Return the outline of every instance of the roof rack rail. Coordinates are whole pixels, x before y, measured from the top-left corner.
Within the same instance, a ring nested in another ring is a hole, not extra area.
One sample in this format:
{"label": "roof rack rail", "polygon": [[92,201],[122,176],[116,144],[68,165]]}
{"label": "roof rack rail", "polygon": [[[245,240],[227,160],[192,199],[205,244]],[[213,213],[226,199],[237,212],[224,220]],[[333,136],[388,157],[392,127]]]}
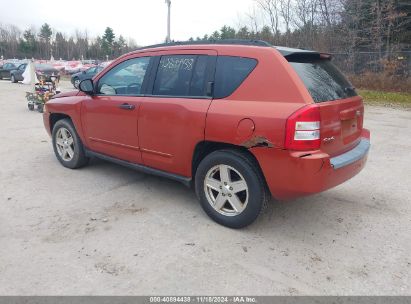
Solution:
{"label": "roof rack rail", "polygon": [[216,40],[210,39],[212,40],[190,41],[178,41],[169,43],[165,43],[147,46],[142,47],[135,50],[142,50],[144,49],[155,48],[173,46],[196,45],[204,45],[211,44],[226,45],[224,44],[231,45],[242,45],[268,47],[272,47],[272,45],[267,42],[260,40],[233,39],[228,39]]}

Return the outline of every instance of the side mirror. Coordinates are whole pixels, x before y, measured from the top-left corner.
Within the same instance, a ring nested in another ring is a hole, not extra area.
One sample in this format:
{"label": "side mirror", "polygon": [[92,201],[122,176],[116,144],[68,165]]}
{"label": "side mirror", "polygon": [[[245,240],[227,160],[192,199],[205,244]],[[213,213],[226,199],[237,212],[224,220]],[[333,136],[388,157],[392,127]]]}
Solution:
{"label": "side mirror", "polygon": [[82,81],[81,81],[79,85],[79,90],[89,95],[92,95],[94,92],[94,87],[93,83],[91,79],[86,79]]}

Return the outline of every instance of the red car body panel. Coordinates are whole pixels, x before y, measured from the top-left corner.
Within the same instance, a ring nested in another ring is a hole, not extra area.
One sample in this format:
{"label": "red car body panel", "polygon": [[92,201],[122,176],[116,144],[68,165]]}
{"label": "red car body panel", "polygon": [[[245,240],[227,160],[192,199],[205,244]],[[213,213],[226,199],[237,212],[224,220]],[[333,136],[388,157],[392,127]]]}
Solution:
{"label": "red car body panel", "polygon": [[[141,163],[141,154],[139,146],[138,129],[138,114],[142,100],[142,97],[126,96],[84,96],[82,103],[82,113],[81,118],[84,133],[86,136],[85,144],[90,150],[131,162]],[[135,107],[134,111],[125,111],[118,107],[125,103],[129,104]]]}
{"label": "red car body panel", "polygon": [[[364,110],[361,97],[356,96],[348,99],[319,103],[321,118],[321,138],[333,138],[328,142],[322,142],[319,150],[311,151],[291,151],[284,148],[287,118],[302,107],[314,103],[312,98],[301,79],[280,52],[273,48],[231,45],[201,45],[164,47],[137,51],[123,56],[112,63],[96,76],[93,81],[97,82],[105,73],[122,61],[137,57],[188,54],[204,54],[218,56],[233,56],[255,58],[258,62],[254,70],[231,95],[223,99],[206,99],[174,98],[154,96],[88,96],[82,93],[76,94],[70,93],[61,98],[55,98],[47,103],[47,110],[44,114],[44,122],[49,133],[51,132],[50,121],[50,113],[58,113],[65,114],[71,118],[81,139],[88,149],[113,157],[186,177],[192,177],[192,163],[195,147],[203,141],[215,142],[233,145],[248,149],[257,159],[272,195],[278,199],[290,199],[323,191],[341,183],[357,174],[365,165],[367,156],[337,170],[332,167],[330,158],[348,151],[353,148],[364,138],[369,138],[369,131],[363,128],[363,116]],[[133,111],[123,111],[117,107],[126,102],[135,107]]]}

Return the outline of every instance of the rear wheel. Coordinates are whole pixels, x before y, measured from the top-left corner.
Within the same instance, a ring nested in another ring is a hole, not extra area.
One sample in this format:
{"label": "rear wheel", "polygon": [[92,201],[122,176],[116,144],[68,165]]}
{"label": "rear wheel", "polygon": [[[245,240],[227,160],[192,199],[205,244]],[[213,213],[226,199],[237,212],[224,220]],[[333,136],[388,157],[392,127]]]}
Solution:
{"label": "rear wheel", "polygon": [[196,193],[204,210],[213,220],[222,225],[232,228],[241,228],[249,225],[254,222],[267,202],[268,197],[264,179],[255,161],[247,154],[232,150],[224,150],[211,153],[202,160],[197,170],[195,178]]}
{"label": "rear wheel", "polygon": [[57,121],[53,128],[52,136],[53,144],[54,151],[57,158],[63,166],[69,168],[74,169],[79,168],[86,165],[89,160],[86,156],[84,148],[80,138],[77,133],[70,119],[63,119],[58,121]]}
{"label": "rear wheel", "polygon": [[17,83],[17,80],[16,80],[14,75],[12,73],[11,78],[11,82],[13,83]]}

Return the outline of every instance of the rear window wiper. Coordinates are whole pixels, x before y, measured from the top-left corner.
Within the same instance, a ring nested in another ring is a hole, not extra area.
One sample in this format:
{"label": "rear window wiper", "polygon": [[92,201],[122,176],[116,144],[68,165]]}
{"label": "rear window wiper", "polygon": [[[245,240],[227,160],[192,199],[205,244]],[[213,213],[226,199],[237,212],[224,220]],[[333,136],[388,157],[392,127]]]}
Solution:
{"label": "rear window wiper", "polygon": [[351,91],[352,92],[357,92],[355,90],[356,88],[352,86],[348,86],[350,87],[344,87],[344,91],[347,92]]}

